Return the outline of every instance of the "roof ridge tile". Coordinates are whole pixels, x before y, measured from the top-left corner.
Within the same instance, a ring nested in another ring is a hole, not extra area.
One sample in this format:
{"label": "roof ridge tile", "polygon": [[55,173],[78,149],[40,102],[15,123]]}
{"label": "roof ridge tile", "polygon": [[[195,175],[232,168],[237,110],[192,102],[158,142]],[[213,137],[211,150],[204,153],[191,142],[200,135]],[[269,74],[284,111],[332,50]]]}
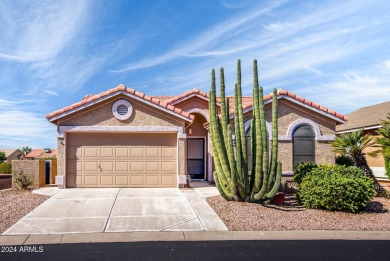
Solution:
{"label": "roof ridge tile", "polygon": [[[128,87],[123,84],[119,84],[118,86],[102,92],[98,94],[92,96],[58,110],[51,113],[46,114],[46,118],[49,119],[53,117],[61,114],[68,111],[79,108],[86,104],[88,104],[94,101],[107,96],[113,93],[126,91],[126,92],[134,95],[146,101],[156,105],[160,107],[165,108],[169,110],[186,118],[193,120],[194,118],[190,114],[179,109],[171,105],[168,106],[168,103],[157,99],[147,95],[146,94]],[[199,90],[196,91],[200,92]]]}

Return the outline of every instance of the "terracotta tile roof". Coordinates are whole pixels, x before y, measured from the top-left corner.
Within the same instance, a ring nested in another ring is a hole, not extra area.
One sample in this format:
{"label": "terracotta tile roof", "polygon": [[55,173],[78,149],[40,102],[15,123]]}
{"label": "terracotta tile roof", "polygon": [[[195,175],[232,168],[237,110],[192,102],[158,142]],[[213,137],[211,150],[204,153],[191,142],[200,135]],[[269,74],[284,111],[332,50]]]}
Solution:
{"label": "terracotta tile roof", "polygon": [[336,131],[343,131],[356,129],[373,126],[380,125],[382,120],[385,120],[388,113],[390,113],[390,101],[386,102],[361,108],[348,114],[347,113],[348,118],[348,122],[344,124],[336,126]]}
{"label": "terracotta tile roof", "polygon": [[8,149],[4,149],[0,148],[0,152],[4,152],[6,157],[8,157],[14,153],[15,151],[19,151],[19,149],[12,149],[14,148]]}
{"label": "terracotta tile roof", "polygon": [[[322,111],[339,119],[343,121],[347,121],[349,119],[343,115],[309,100],[299,96],[293,93],[283,89],[279,89],[277,94],[291,98],[298,102],[309,106]],[[208,94],[198,89],[193,89],[174,97],[165,100],[165,102],[170,103],[174,103],[174,102],[189,96],[193,94],[198,94],[208,99]],[[242,96],[243,109],[250,108],[253,103],[253,96]],[[234,113],[234,96],[227,96],[229,101],[229,105],[230,113]],[[263,96],[264,100],[265,101],[272,99],[273,94],[271,93]],[[217,102],[220,102],[220,97],[217,97]],[[168,96],[160,96],[163,97],[170,97]]]}
{"label": "terracotta tile roof", "polygon": [[158,99],[158,100],[166,102],[166,101],[171,99],[175,97],[176,96],[167,96],[161,95],[159,96],[151,96],[154,98]]}
{"label": "terracotta tile roof", "polygon": [[184,117],[190,120],[194,120],[194,115],[192,115],[187,112],[173,106],[165,102],[144,94],[144,93],[140,92],[121,84],[114,88],[107,90],[109,91],[102,92],[96,95],[90,96],[88,95],[78,102],[63,108],[55,111],[46,115],[46,118],[50,120],[52,118],[60,115],[66,112],[73,110],[91,103],[99,99],[114,93],[120,92],[127,93],[134,95],[146,101],[154,104],[162,108],[167,109],[174,113]]}
{"label": "terracotta tile roof", "polygon": [[57,157],[58,152],[57,149],[50,149],[50,152],[46,152],[45,149],[33,149],[32,151],[25,156],[25,158],[42,158]]}
{"label": "terracotta tile roof", "polygon": [[[309,100],[299,96],[293,93],[286,90],[280,89],[279,89],[277,93],[277,95],[289,97],[302,104],[307,105],[314,108],[322,111],[339,119],[343,121],[347,121],[348,119],[347,117],[337,112],[327,108]],[[247,96],[245,100],[243,96],[243,108],[244,110],[251,107],[253,103],[254,102],[247,98]],[[264,95],[263,98],[264,101],[267,101],[273,98],[273,93],[269,93],[271,94]],[[234,102],[233,100],[233,104],[230,108],[230,109],[234,106]],[[228,102],[231,102],[230,98]]]}
{"label": "terracotta tile roof", "polygon": [[33,149],[32,151],[25,156],[25,158],[36,158],[40,156],[40,155],[44,153],[44,150],[42,149]]}
{"label": "terracotta tile roof", "polygon": [[208,94],[205,92],[201,91],[198,89],[191,89],[193,90],[188,91],[177,96],[175,96],[169,99],[165,100],[165,102],[170,103],[170,104],[175,102],[181,99],[191,95],[196,94],[200,95],[208,99]]}
{"label": "terracotta tile roof", "polygon": [[[253,101],[253,97],[251,96],[243,96],[242,99],[243,108],[247,108],[251,106],[252,106]],[[228,98],[229,102],[229,109],[230,113],[234,113],[235,103],[235,101],[234,96],[228,96],[225,98]],[[219,99],[219,97],[216,98]]]}

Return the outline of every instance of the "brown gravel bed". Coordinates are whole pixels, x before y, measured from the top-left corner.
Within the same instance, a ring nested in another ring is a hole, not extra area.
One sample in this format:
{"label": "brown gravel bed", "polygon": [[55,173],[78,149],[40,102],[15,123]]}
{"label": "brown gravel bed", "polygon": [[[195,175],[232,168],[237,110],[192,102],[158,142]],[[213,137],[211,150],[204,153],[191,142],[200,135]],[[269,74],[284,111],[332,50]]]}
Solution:
{"label": "brown gravel bed", "polygon": [[306,209],[298,205],[293,195],[287,195],[285,204],[281,206],[269,205],[268,206],[243,202],[227,201],[220,196],[215,196],[207,198],[208,203],[223,221],[230,231],[241,231],[298,230],[358,230],[363,231],[390,230],[390,200],[382,198],[374,198],[367,208],[367,212],[356,214],[341,212],[333,212],[321,210]]}
{"label": "brown gravel bed", "polygon": [[8,190],[0,191],[0,234],[2,233],[31,211],[51,196],[40,195],[34,194],[30,191]]}

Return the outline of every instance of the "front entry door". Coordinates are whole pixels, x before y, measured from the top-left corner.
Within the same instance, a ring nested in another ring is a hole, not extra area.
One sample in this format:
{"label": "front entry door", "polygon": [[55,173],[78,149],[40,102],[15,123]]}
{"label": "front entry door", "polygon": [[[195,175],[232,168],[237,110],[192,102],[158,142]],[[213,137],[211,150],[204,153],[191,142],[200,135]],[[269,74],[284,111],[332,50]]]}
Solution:
{"label": "front entry door", "polygon": [[205,154],[204,156],[205,140],[202,138],[190,138],[192,139],[187,139],[187,171],[189,176],[190,174],[191,179],[205,179]]}

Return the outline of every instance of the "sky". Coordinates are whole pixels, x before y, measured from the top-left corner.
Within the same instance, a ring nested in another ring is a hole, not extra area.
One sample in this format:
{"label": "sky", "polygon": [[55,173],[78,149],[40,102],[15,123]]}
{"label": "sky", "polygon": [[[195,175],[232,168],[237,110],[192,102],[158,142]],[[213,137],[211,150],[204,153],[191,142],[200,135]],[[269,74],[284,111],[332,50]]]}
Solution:
{"label": "sky", "polygon": [[225,68],[227,95],[232,95],[235,81],[237,60],[241,58],[243,95],[251,95],[253,86],[253,60],[258,59],[259,80],[266,93],[282,88],[346,115],[361,107],[390,100],[390,1],[385,0],[321,1],[210,0],[176,1],[151,0],[135,1],[74,0],[54,1],[36,0],[26,1],[2,0],[0,7],[0,148],[20,148],[24,146],[35,148],[56,147],[57,127],[46,120],[46,114],[79,101],[87,94],[96,94],[122,84],[150,95],[176,95],[194,88],[209,92],[212,69]]}

